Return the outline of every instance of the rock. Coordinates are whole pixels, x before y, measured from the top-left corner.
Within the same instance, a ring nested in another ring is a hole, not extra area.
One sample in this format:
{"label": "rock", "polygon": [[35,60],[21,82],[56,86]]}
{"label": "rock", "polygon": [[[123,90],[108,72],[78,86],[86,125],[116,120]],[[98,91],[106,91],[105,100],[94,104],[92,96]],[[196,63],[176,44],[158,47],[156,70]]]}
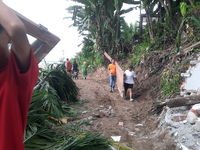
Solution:
{"label": "rock", "polygon": [[110,111],[112,117],[116,116],[115,115],[115,113],[113,109]]}
{"label": "rock", "polygon": [[179,143],[178,142],[177,138],[176,140],[174,140],[175,143]]}
{"label": "rock", "polygon": [[176,136],[178,135],[178,132],[177,132],[173,135]]}
{"label": "rock", "polygon": [[186,119],[188,123],[189,122],[190,124],[194,124],[197,120],[198,118],[197,117],[193,112],[189,111],[189,112]]}
{"label": "rock", "polygon": [[109,106],[109,110],[113,109],[112,108],[112,106]]}
{"label": "rock", "polygon": [[93,118],[94,117],[90,116],[89,115],[88,120],[92,120]]}
{"label": "rock", "polygon": [[143,124],[137,124],[134,126],[143,127]]}
{"label": "rock", "polygon": [[196,111],[199,116],[200,114],[200,104],[196,104],[194,105],[193,105],[192,109]]}
{"label": "rock", "polygon": [[89,124],[93,125],[93,121],[90,121]]}
{"label": "rock", "polygon": [[100,111],[99,115],[100,113],[100,117],[104,117],[105,116],[109,117],[111,115],[110,111],[107,111],[104,110]]}
{"label": "rock", "polygon": [[101,105],[99,106],[102,108],[105,106]]}
{"label": "rock", "polygon": [[83,111],[82,114],[85,114],[91,112],[89,111]]}
{"label": "rock", "polygon": [[195,125],[194,125],[193,129],[199,132],[200,130],[200,121],[196,121]]}

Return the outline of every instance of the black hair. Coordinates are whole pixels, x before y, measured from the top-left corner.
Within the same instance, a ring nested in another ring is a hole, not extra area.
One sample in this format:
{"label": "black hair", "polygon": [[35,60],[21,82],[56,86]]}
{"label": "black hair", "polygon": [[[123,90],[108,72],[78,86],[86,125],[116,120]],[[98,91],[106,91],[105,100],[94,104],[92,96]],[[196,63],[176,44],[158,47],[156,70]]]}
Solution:
{"label": "black hair", "polygon": [[133,69],[133,66],[131,65],[128,67],[131,69]]}
{"label": "black hair", "polygon": [[66,60],[68,61],[70,59],[67,58]]}
{"label": "black hair", "polygon": [[73,64],[76,64],[76,60],[74,60]]}
{"label": "black hair", "polygon": [[0,34],[4,29],[1,25],[0,23]]}

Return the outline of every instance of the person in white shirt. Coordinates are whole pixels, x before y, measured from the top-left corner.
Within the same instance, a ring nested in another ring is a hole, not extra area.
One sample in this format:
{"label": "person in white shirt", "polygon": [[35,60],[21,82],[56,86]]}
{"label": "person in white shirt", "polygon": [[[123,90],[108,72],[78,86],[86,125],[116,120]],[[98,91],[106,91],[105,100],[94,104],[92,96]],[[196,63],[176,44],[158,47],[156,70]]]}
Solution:
{"label": "person in white shirt", "polygon": [[134,80],[135,78],[137,82],[139,85],[139,82],[136,76],[134,71],[133,70],[133,66],[129,66],[129,69],[125,71],[124,76],[124,81],[125,95],[124,99],[126,99],[127,91],[131,92],[130,93],[130,101],[133,101],[132,96],[132,90],[134,82]]}

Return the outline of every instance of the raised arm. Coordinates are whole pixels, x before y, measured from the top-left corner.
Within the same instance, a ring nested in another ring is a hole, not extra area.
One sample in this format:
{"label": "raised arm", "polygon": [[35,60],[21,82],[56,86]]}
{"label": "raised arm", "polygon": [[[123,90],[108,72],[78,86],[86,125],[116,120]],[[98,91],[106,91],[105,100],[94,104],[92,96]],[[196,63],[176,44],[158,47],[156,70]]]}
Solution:
{"label": "raised arm", "polygon": [[22,72],[23,73],[27,71],[30,65],[30,45],[27,38],[26,33],[26,29],[24,25],[19,18],[15,15],[13,11],[12,11],[0,0],[0,23],[6,31],[10,39],[12,46],[13,51],[15,55],[17,63],[19,68]]}

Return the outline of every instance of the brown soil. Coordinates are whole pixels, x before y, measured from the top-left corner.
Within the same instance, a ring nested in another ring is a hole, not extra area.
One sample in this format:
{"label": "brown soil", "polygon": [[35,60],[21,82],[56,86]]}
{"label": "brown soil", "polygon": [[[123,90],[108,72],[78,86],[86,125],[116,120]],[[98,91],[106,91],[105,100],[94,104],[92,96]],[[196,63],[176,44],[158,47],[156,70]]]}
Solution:
{"label": "brown soil", "polygon": [[[79,89],[79,99],[90,101],[84,104],[84,107],[80,108],[80,111],[90,111],[89,113],[83,114],[78,117],[80,119],[88,118],[90,115],[94,118],[89,122],[93,123],[89,126],[89,130],[96,132],[102,132],[104,136],[108,137],[113,136],[122,136],[120,141],[127,146],[136,150],[175,150],[174,142],[172,140],[166,132],[153,136],[153,131],[157,129],[158,123],[158,116],[150,114],[148,112],[159,95],[158,91],[156,92],[156,88],[159,84],[159,77],[155,74],[150,77],[143,66],[135,69],[136,74],[138,78],[142,85],[140,89],[137,89],[137,85],[134,85],[133,91],[134,95],[134,100],[135,101],[131,102],[120,97],[118,91],[111,93],[109,91],[109,76],[106,68],[104,71],[101,67],[97,69],[94,74],[90,74],[86,80],[82,79],[74,80]],[[101,110],[108,110],[110,105],[114,111],[114,115],[108,115],[102,114]],[[117,123],[122,122],[124,123],[124,127],[119,127]],[[129,136],[129,131],[136,132],[134,136]],[[143,124],[143,127],[136,127],[135,124]]]}

